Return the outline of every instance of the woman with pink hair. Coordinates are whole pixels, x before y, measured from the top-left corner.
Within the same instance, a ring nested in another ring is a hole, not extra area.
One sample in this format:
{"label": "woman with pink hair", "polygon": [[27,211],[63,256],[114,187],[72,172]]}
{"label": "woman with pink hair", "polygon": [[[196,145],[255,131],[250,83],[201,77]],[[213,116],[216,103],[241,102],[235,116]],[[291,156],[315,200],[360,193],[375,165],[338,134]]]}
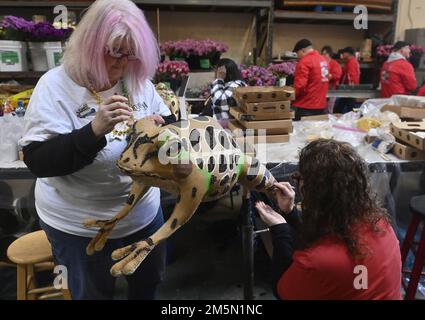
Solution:
{"label": "woman with pink hair", "polygon": [[[112,251],[144,238],[156,231],[163,223],[159,188],[151,188],[128,216],[115,227],[102,251],[86,253],[86,248],[98,230],[85,228],[82,223],[85,219],[109,220],[123,207],[131,186],[131,179],[119,171],[115,164],[127,144],[126,137],[133,120],[148,117],[159,123],[169,123],[176,120],[155,90],[150,80],[154,75],[159,59],[158,44],[141,10],[130,0],[98,0],[91,5],[71,37],[64,56],[63,65],[47,72],[39,81],[32,96],[26,116],[26,126],[25,133],[20,143],[23,148],[25,162],[37,179],[35,193],[36,208],[40,218],[40,225],[44,229],[51,244],[56,264],[67,266],[67,282],[73,299],[112,299],[114,295],[115,279],[108,272],[113,264],[111,257]],[[153,299],[165,267],[165,247],[159,244],[132,276],[127,277],[129,299]]]}

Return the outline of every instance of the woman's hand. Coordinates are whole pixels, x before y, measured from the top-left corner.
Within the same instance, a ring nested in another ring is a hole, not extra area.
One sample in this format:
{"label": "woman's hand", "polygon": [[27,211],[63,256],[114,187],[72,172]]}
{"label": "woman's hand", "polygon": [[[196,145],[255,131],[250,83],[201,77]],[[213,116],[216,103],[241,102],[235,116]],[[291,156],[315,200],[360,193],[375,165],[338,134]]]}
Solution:
{"label": "woman's hand", "polygon": [[159,115],[153,114],[155,115],[150,115],[145,117],[144,119],[147,119],[155,121],[158,124],[165,124],[165,120]]}
{"label": "woman's hand", "polygon": [[267,205],[263,202],[259,201],[255,205],[263,222],[269,227],[279,224],[286,223],[286,221],[283,216],[278,213],[271,208],[271,207]]}
{"label": "woman's hand", "polygon": [[295,203],[295,191],[294,191],[292,186],[287,182],[283,182],[279,183],[274,183],[275,188],[276,196],[279,208],[283,213],[288,214],[293,210]]}
{"label": "woman's hand", "polygon": [[95,117],[91,124],[93,132],[97,139],[101,138],[112,131],[117,123],[129,120],[131,118],[133,110],[127,105],[128,99],[122,96],[114,95],[107,99],[104,103],[100,105]]}

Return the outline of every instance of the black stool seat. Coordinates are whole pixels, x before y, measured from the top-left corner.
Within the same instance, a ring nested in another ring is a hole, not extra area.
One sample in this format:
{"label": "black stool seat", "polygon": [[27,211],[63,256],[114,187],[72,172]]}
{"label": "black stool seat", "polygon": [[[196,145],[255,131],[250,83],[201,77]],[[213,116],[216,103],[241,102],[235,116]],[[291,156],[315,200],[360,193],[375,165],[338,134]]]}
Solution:
{"label": "black stool seat", "polygon": [[423,196],[417,196],[412,198],[410,204],[410,208],[412,212],[421,216],[421,219],[425,219],[425,195],[421,195]]}

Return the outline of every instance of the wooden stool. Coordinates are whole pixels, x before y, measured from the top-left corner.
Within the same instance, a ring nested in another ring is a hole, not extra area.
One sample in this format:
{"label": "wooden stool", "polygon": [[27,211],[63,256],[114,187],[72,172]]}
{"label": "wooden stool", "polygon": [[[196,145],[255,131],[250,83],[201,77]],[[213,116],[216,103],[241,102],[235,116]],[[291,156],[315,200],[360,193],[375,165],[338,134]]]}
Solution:
{"label": "wooden stool", "polygon": [[[421,275],[425,275],[422,271],[425,264],[425,196],[412,197],[410,204],[410,209],[413,215],[412,219],[409,226],[401,250],[402,264],[403,266],[406,261],[409,252],[411,249],[415,257],[415,258],[412,270],[403,270],[403,274],[410,274],[409,284],[406,286],[403,280],[402,284],[406,291],[405,299],[409,300],[413,300],[415,297],[418,285]],[[414,240],[417,230],[422,222],[423,226],[419,242],[415,242]]]}
{"label": "wooden stool", "polygon": [[40,288],[36,288],[35,279],[35,273],[48,270],[53,270],[54,266],[51,246],[44,231],[41,230],[27,234],[17,239],[8,248],[7,253],[8,259],[17,265],[17,300],[40,300],[63,296],[66,301],[71,299],[69,290],[61,290],[59,291],[52,286]]}

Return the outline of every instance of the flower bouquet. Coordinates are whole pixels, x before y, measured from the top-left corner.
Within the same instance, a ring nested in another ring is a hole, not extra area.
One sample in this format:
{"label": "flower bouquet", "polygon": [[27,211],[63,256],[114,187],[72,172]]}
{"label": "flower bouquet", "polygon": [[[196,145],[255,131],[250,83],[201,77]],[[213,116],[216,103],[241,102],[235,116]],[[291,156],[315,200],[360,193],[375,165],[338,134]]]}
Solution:
{"label": "flower bouquet", "polygon": [[0,71],[11,72],[27,71],[27,64],[26,55],[27,50],[25,42],[23,42],[28,36],[32,24],[33,23],[22,18],[11,16],[5,16],[0,23]]}
{"label": "flower bouquet", "polygon": [[179,41],[170,41],[166,42],[161,45],[161,51],[166,53],[170,58],[172,60],[185,60],[188,62],[190,69],[209,69],[211,65],[215,65],[220,58],[220,55],[228,50],[228,46],[223,43],[211,40],[202,40],[186,39]]}
{"label": "flower bouquet", "polygon": [[28,35],[33,25],[33,23],[22,18],[8,15],[4,17],[0,24],[0,40],[24,41]]}
{"label": "flower bouquet", "polygon": [[286,85],[286,77],[287,77],[294,74],[295,72],[296,63],[294,62],[288,61],[290,62],[285,62],[278,64],[270,64],[268,68],[267,68],[273,75],[277,77],[278,85],[282,87]]}
{"label": "flower bouquet", "polygon": [[66,40],[70,36],[74,29],[70,28],[58,29],[54,27],[51,23],[45,22],[39,22],[41,23],[33,24],[30,28],[29,32],[30,36],[30,40],[33,42],[56,42],[60,41],[61,42]]}
{"label": "flower bouquet", "polygon": [[277,78],[272,72],[265,68],[255,65],[248,67],[241,65],[240,68],[243,80],[250,86],[274,86]]}
{"label": "flower bouquet", "polygon": [[155,76],[155,82],[158,83],[162,82],[167,84],[172,90],[176,92],[181,85],[182,77],[189,73],[189,69],[188,64],[184,61],[165,61],[159,64]]}
{"label": "flower bouquet", "polygon": [[29,45],[34,71],[44,71],[60,65],[63,53],[62,44],[70,36],[74,29],[70,28],[58,29],[48,22],[42,22],[31,25],[29,35]]}

